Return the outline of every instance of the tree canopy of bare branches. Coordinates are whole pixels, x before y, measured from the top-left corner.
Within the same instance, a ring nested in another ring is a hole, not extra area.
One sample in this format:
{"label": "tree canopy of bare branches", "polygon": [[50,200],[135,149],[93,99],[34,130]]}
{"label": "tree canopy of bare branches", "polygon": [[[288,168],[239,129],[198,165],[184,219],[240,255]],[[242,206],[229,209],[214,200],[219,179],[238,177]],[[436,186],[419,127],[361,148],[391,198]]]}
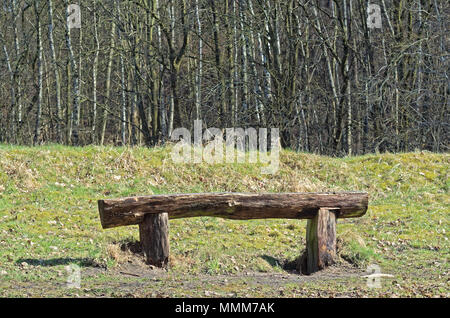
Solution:
{"label": "tree canopy of bare branches", "polygon": [[[448,152],[449,100],[450,87],[448,39],[450,6],[447,0],[312,0],[133,0],[0,0],[0,142],[23,144],[62,143],[72,145],[101,144],[154,146],[168,140],[173,129],[180,127],[192,128],[195,119],[201,119],[207,127],[279,127],[282,146],[297,150],[338,156],[383,151],[408,151],[418,149]],[[71,3],[80,9],[81,28],[66,22],[78,12],[66,10]],[[374,13],[382,25],[373,28]]]}

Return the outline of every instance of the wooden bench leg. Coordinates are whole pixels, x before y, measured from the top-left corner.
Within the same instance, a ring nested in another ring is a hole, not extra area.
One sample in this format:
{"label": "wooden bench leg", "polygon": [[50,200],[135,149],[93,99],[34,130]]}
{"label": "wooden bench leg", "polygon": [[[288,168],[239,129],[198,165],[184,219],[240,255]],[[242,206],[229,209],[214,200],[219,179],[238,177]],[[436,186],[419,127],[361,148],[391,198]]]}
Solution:
{"label": "wooden bench leg", "polygon": [[147,264],[159,267],[166,267],[169,259],[169,238],[168,236],[169,232],[168,213],[161,213],[159,214],[149,214],[145,215],[143,222],[139,224],[140,239],[143,251],[145,255]]}
{"label": "wooden bench leg", "polygon": [[336,216],[333,209],[321,208],[313,219],[309,219],[307,222],[306,247],[306,271],[308,275],[322,269],[333,264],[336,259]]}

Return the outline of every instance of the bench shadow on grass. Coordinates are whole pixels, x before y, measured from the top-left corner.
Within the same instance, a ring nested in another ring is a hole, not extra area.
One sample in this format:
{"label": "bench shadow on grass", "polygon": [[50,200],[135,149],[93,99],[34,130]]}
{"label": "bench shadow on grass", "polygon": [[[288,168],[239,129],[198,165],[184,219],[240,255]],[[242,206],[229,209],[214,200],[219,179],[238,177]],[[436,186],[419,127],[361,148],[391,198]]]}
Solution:
{"label": "bench shadow on grass", "polygon": [[[21,258],[14,262],[18,265],[25,263],[32,266],[37,266],[50,267],[62,265],[69,265],[74,264],[82,267],[97,268],[106,269],[106,265],[99,263],[92,258],[61,258],[45,259]],[[142,249],[141,245],[139,241],[129,240],[127,239],[112,243],[119,246],[120,250],[124,252],[128,251],[139,256],[142,256]]]}
{"label": "bench shadow on grass", "polygon": [[279,268],[285,271],[289,272],[293,272],[297,271],[299,259],[297,258],[293,260],[279,259],[269,255],[264,254],[266,255],[260,255],[260,257],[264,260],[273,268]]}
{"label": "bench shadow on grass", "polygon": [[28,265],[37,266],[51,267],[61,265],[68,265],[75,264],[81,267],[96,267],[94,268],[105,267],[91,258],[62,258],[44,259],[40,259],[20,258],[15,263],[19,265],[23,263],[27,263]]}

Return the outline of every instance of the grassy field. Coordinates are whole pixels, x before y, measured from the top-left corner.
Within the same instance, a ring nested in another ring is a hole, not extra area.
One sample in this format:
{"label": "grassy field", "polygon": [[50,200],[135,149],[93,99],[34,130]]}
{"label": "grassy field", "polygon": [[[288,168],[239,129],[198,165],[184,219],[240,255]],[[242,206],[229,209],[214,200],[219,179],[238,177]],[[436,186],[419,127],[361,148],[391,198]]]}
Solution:
{"label": "grassy field", "polygon": [[[449,155],[420,152],[401,154],[381,154],[344,158],[336,158],[284,151],[280,155],[280,169],[276,175],[261,175],[259,166],[250,164],[192,165],[173,164],[170,155],[171,148],[139,149],[96,147],[73,148],[58,146],[46,146],[33,148],[2,145],[0,149],[0,297],[7,297],[168,297],[356,297],[450,297],[449,266],[450,245],[449,238]],[[170,221],[171,265],[167,271],[149,268],[143,264],[135,243],[138,239],[137,225],[105,230],[100,225],[96,203],[98,199],[137,195],[196,192],[283,192],[344,191],[349,190],[367,191],[370,195],[369,210],[363,218],[339,220],[337,224],[339,264],[309,277],[293,272],[293,264],[304,248],[306,221],[286,220],[233,221],[214,218],[195,218]],[[370,264],[378,265],[382,272],[394,277],[381,279],[381,288],[369,288],[363,275]],[[81,289],[67,287],[67,267],[71,264],[81,265]]]}

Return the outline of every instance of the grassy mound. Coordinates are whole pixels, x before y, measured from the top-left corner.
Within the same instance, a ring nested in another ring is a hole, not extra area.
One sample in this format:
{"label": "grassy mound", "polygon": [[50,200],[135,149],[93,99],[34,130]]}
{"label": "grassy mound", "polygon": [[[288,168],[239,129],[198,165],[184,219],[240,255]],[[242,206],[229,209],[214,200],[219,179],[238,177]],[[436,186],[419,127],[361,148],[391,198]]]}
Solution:
{"label": "grassy mound", "polygon": [[[359,293],[378,296],[391,295],[426,296],[449,295],[448,281],[450,246],[448,239],[449,225],[449,184],[448,177],[449,155],[423,152],[400,154],[382,154],[345,158],[333,158],[283,150],[280,154],[280,168],[276,175],[263,175],[256,164],[174,164],[171,158],[171,147],[153,149],[92,147],[74,148],[53,145],[35,148],[0,146],[0,296],[86,295],[91,296],[165,296],[204,296],[205,289],[217,290],[211,294],[247,296],[355,295]],[[339,274],[333,280],[321,279],[281,284],[275,288],[256,279],[257,289],[244,278],[257,273],[268,275],[290,275],[286,268],[300,254],[305,242],[305,221],[287,220],[232,221],[213,218],[198,218],[175,220],[170,222],[171,268],[157,280],[151,275],[145,278],[153,282],[145,284],[139,274],[144,268],[126,275],[121,275],[126,264],[135,264],[138,258],[129,248],[138,238],[137,226],[101,230],[96,201],[101,198],[168,193],[207,192],[296,192],[366,190],[370,195],[369,211],[363,218],[339,220],[337,229],[339,250],[343,265],[362,271],[370,264],[378,264],[383,272],[394,275],[395,279],[385,279],[382,289],[368,289],[365,280],[359,277],[346,278]],[[73,263],[82,267],[82,290],[66,289],[66,266]],[[238,277],[233,283],[218,284],[215,277]]]}

